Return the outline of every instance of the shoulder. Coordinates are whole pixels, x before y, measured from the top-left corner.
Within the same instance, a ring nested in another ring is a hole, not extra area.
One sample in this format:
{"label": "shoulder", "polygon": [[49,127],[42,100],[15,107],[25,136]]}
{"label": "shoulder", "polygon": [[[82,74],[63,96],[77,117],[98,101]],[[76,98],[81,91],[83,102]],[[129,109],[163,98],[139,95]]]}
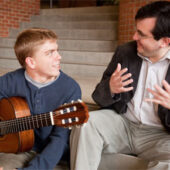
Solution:
{"label": "shoulder", "polygon": [[128,42],[119,46],[118,45],[118,49],[124,52],[135,52],[133,53],[137,54],[137,45],[136,41],[131,41],[129,42]]}
{"label": "shoulder", "polygon": [[61,89],[69,95],[67,96],[71,96],[75,99],[73,100],[77,99],[80,99],[81,97],[81,89],[78,83],[72,78],[63,72],[61,71],[60,77],[62,86],[63,87],[59,89]]}
{"label": "shoulder", "polygon": [[2,76],[1,75],[1,79],[9,79],[16,80],[24,77],[24,70],[25,69],[21,68],[19,69],[18,69],[14,71],[9,72],[5,74]]}
{"label": "shoulder", "polygon": [[134,60],[132,59],[137,58],[137,45],[136,41],[132,41],[124,44],[120,45],[119,45],[114,54],[113,60],[117,59],[119,61],[117,62],[122,62],[128,60]]}
{"label": "shoulder", "polygon": [[59,95],[65,96],[66,100],[66,102],[70,102],[72,100],[76,100],[81,98],[81,89],[78,83],[72,78],[63,72],[61,70],[60,75],[58,79],[53,87],[54,87],[56,91],[57,90]]}
{"label": "shoulder", "polygon": [[66,85],[72,86],[79,87],[79,85],[73,78],[66,74],[62,71],[60,73],[60,78],[62,82],[63,80],[63,82],[68,84]]}
{"label": "shoulder", "polygon": [[25,90],[24,86],[25,86],[24,69],[18,69],[18,70],[10,72],[9,72],[1,77],[0,78],[0,90],[3,97],[16,96],[20,96],[22,93],[22,91],[25,95],[25,93],[24,89]]}

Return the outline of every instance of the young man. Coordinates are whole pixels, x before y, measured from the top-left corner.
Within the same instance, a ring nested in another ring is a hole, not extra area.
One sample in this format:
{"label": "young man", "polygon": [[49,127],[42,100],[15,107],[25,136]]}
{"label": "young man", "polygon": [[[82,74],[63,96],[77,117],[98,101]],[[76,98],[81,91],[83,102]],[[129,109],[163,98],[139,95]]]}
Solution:
{"label": "young man", "polygon": [[136,22],[136,31],[133,37],[135,41],[127,43],[117,48],[113,58],[104,73],[100,83],[97,85],[95,90],[92,95],[94,100],[103,108],[102,110],[91,112],[89,121],[85,127],[72,131],[71,138],[72,147],[71,152],[71,170],[97,170],[101,159],[101,154],[112,154],[116,153],[133,154],[149,162],[146,169],[159,170],[170,170],[170,84],[170,2],[164,1],[158,1],[147,5],[138,10],[135,18]]}
{"label": "young man", "polygon": [[[61,57],[58,51],[57,38],[56,34],[49,30],[36,28],[38,29],[29,29],[21,32],[17,38],[14,49],[18,60],[22,67],[16,71],[8,73],[0,78],[0,99],[9,97],[14,96],[19,96],[24,98],[28,104],[31,114],[34,115],[48,112],[53,111],[65,103],[69,103],[73,100],[81,99],[81,91],[79,85],[75,81],[60,70],[60,63]],[[21,168],[25,170],[49,170],[54,168],[62,159],[69,160],[69,130],[65,128],[54,126],[50,126],[48,127],[34,129],[35,140],[34,145],[31,151],[23,153],[17,154],[8,154],[0,153],[0,165],[4,170],[19,169]],[[3,158],[5,159],[3,162]]]}

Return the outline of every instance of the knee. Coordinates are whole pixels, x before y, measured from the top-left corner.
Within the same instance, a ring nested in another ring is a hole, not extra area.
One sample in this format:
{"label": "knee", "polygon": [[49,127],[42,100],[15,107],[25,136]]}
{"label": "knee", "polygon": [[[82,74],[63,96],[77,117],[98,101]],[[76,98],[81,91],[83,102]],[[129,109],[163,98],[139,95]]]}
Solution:
{"label": "knee", "polygon": [[104,111],[105,110],[95,110],[97,111],[93,111],[89,112],[89,118],[88,122],[93,122],[100,121],[100,119],[103,119],[101,118],[105,116]]}
{"label": "knee", "polygon": [[89,119],[88,124],[91,124],[91,126],[95,126],[100,128],[100,127],[108,125],[106,126],[113,126],[113,122],[114,122],[114,126],[120,125],[120,124],[124,123],[124,121],[121,115],[117,114],[115,111],[108,109],[101,109],[103,110],[91,111],[89,114]]}

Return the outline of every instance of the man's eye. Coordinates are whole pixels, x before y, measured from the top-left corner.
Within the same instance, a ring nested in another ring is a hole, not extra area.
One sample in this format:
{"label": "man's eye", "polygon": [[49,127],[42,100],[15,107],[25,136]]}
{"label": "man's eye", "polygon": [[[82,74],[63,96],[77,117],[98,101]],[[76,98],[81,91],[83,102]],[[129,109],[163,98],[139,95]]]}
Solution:
{"label": "man's eye", "polygon": [[145,37],[147,35],[141,34],[140,35],[141,37]]}
{"label": "man's eye", "polygon": [[56,54],[58,51],[59,50],[50,50],[52,51],[48,51],[47,54],[49,56]]}
{"label": "man's eye", "polygon": [[48,55],[52,55],[53,53],[53,51],[50,51],[46,54]]}
{"label": "man's eye", "polygon": [[139,36],[145,36],[140,32],[138,32]]}

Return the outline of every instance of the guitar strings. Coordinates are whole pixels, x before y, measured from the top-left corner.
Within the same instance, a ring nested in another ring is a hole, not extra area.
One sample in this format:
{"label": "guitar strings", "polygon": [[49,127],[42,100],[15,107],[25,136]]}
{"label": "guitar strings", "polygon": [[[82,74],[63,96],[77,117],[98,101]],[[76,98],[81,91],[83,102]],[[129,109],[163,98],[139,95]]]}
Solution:
{"label": "guitar strings", "polygon": [[[49,113],[45,113],[47,114],[41,114],[30,116],[29,116],[18,118],[11,120],[1,121],[0,124],[0,134],[2,135],[10,133],[12,133],[20,131],[27,130],[35,128],[39,128],[44,126],[48,126],[51,125],[51,119]],[[53,112],[53,116],[55,116],[56,112]]]}
{"label": "guitar strings", "polygon": [[[51,125],[51,120],[50,113],[45,113],[43,114],[39,114],[31,116],[29,116],[18,118],[11,120],[1,121],[0,124],[0,135],[9,134],[7,133],[12,133],[20,131],[28,130],[31,129],[38,128]],[[73,112],[77,110],[75,107],[73,107],[68,110],[68,108],[62,110],[64,114],[69,112]],[[54,120],[61,112],[61,109],[60,111],[56,111],[52,112]]]}

